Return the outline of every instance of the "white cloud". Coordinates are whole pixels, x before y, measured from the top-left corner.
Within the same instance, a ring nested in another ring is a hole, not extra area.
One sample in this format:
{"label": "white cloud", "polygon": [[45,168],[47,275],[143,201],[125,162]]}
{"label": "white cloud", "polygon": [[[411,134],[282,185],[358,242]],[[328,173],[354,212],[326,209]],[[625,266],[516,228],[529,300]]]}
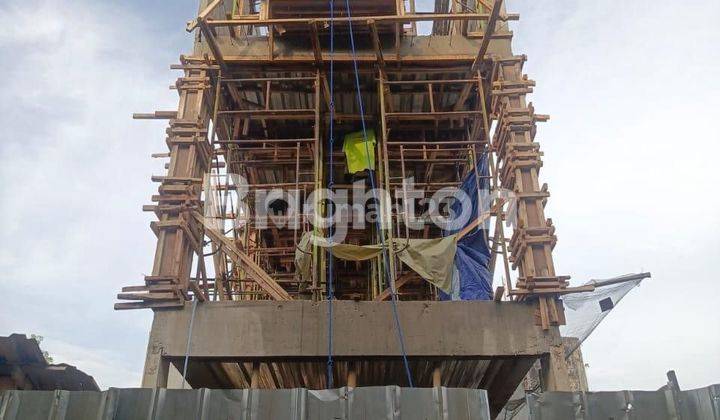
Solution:
{"label": "white cloud", "polygon": [[[60,345],[67,363],[85,367],[101,383],[108,386],[130,386],[141,370],[151,313],[116,313],[112,308],[114,297],[122,285],[141,284],[143,272],[150,272],[155,240],[148,227],[151,216],[141,213],[141,205],[147,203],[155,187],[148,180],[153,173],[161,173],[161,163],[150,160],[150,153],[165,150],[161,123],[132,122],[131,112],[176,108],[176,95],[167,89],[174,76],[167,67],[177,56],[178,46],[169,44],[167,37],[157,36],[143,19],[122,6],[88,1],[35,0],[0,4],[0,24],[10,29],[0,34],[0,54],[13,59],[3,61],[4,76],[1,81],[0,120],[7,134],[0,144],[0,210],[3,215],[0,224],[2,245],[0,293],[5,297],[0,309],[0,334],[14,332],[43,334],[49,344]],[[99,369],[101,359],[109,362]]]}
{"label": "white cloud", "polygon": [[516,52],[529,54],[526,72],[538,83],[532,99],[538,112],[552,114],[550,122],[540,127],[537,138],[546,154],[540,180],[548,183],[552,195],[546,211],[557,226],[559,241],[554,253],[558,273],[572,275],[575,283],[643,270],[651,271],[654,277],[629,294],[588,340],[583,348],[592,389],[656,389],[664,383],[666,370],[676,369],[683,387],[698,387],[717,382],[720,374],[720,329],[708,325],[720,318],[717,307],[720,291],[715,285],[713,268],[720,252],[720,197],[712,191],[720,144],[718,132],[711,127],[720,104],[720,84],[715,75],[720,64],[720,31],[714,20],[720,13],[720,3],[713,1],[681,2],[640,0],[618,4],[608,1],[578,2],[541,0],[531,1],[510,1],[509,10],[520,12],[522,21],[514,25]]}
{"label": "white cloud", "polygon": [[53,339],[44,339],[41,344],[42,349],[48,352],[53,359],[53,364],[64,363],[73,365],[79,369],[93,376],[100,389],[106,389],[111,386],[116,387],[134,388],[139,387],[141,380],[142,372],[134,361],[121,357],[119,353],[113,349],[100,346],[79,346]]}
{"label": "white cloud", "polygon": [[[520,12],[523,20],[514,26],[516,51],[530,55],[526,70],[538,83],[533,99],[539,112],[552,114],[552,121],[540,128],[538,138],[546,154],[541,177],[551,188],[548,213],[558,227],[557,272],[572,275],[576,282],[646,269],[655,276],[628,296],[584,346],[591,384],[595,389],[658,388],[667,369],[675,368],[684,387],[704,386],[720,378],[720,332],[717,327],[719,294],[714,269],[720,250],[720,197],[712,190],[720,141],[713,126],[720,90],[716,74],[720,59],[719,2],[712,0],[689,2],[640,0],[619,4],[607,1],[514,0],[507,9]],[[147,226],[152,217],[139,212],[154,191],[148,177],[163,170],[148,155],[163,150],[162,123],[132,122],[131,112],[176,108],[175,95],[166,89],[174,76],[166,68],[191,41],[182,32],[182,21],[161,34],[156,22],[131,11],[132,3],[94,2],[89,0],[0,2],[0,54],[5,57],[0,85],[0,121],[6,134],[0,144],[0,269],[1,273],[0,335],[15,332],[45,335],[45,347],[59,360],[85,369],[104,386],[138,386],[151,314],[147,312],[113,312],[114,294],[124,285],[139,283],[152,264],[154,239]]]}

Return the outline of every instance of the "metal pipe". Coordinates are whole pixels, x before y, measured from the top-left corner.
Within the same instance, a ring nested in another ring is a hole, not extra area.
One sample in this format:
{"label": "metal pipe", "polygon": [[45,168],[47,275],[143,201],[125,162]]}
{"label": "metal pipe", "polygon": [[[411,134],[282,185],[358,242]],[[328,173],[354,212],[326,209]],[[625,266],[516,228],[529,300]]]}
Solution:
{"label": "metal pipe", "polygon": [[616,284],[623,283],[636,280],[640,280],[651,277],[651,272],[644,272],[642,273],[634,274],[630,274],[610,279],[602,280],[592,280],[588,283],[596,287],[601,287]]}

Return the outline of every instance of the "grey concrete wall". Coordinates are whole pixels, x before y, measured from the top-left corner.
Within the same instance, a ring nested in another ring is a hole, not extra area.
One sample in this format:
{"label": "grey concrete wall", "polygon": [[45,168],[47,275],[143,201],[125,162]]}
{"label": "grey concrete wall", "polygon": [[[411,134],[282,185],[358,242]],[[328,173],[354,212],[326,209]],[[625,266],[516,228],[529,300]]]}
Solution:
{"label": "grey concrete wall", "polygon": [[[521,303],[476,301],[472,302],[399,302],[398,305],[408,356],[425,356],[493,357],[523,355],[536,355],[547,353],[551,344],[559,342],[556,329],[545,332],[534,324],[534,306]],[[223,358],[284,357],[290,358],[321,357],[327,355],[327,302],[315,303],[307,301],[280,302],[263,301],[259,302],[215,302],[197,304],[190,350],[191,357]],[[337,357],[380,356],[400,356],[400,352],[390,302],[371,302],[335,301],[334,306],[334,352]],[[191,303],[181,310],[155,312],[148,352],[177,357],[185,355],[191,311]]]}

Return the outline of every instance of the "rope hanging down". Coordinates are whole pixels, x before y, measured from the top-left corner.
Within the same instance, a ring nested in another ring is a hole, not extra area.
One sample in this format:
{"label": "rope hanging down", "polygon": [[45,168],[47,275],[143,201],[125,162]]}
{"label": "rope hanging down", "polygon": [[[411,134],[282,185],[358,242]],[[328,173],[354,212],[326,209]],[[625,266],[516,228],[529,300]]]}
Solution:
{"label": "rope hanging down", "polygon": [[[181,389],[184,389],[187,381],[187,374],[194,322],[198,301],[198,296],[193,296],[191,315],[188,328],[188,333],[184,358]],[[213,105],[212,126],[211,131],[208,132],[208,139],[212,150],[215,150],[216,126],[218,112],[220,104],[221,91],[222,87],[222,71],[218,71]],[[216,173],[219,185],[220,175],[219,171],[220,165],[218,155],[213,152],[214,156]],[[202,242],[201,250],[198,254],[198,268],[203,261],[205,255],[202,249],[207,244]],[[212,165],[209,165],[206,174],[212,186]],[[220,192],[220,188],[218,188],[218,203],[225,203]],[[221,205],[222,214],[224,214],[226,209],[225,205]],[[230,189],[228,189],[225,193],[225,200]],[[207,194],[212,194],[210,190]]]}
{"label": "rope hanging down", "polygon": [[188,366],[189,362],[189,358],[191,343],[195,315],[198,302],[197,297],[193,301],[191,315],[189,323],[187,340],[186,345],[186,349],[183,366],[182,378],[182,382],[181,389],[185,388]]}
{"label": "rope hanging down", "polygon": [[[333,159],[334,137],[334,117],[335,113],[334,104],[334,0],[329,0],[330,16],[330,54],[329,65],[330,67],[329,76],[329,137],[328,141],[329,171],[328,189],[332,190],[334,186],[334,163]],[[327,284],[328,306],[328,348],[327,371],[327,389],[333,388],[333,305],[334,295],[333,284],[334,276],[333,257],[331,253],[331,248],[327,248],[328,262],[328,277]],[[328,233],[328,241],[332,244],[332,226],[330,226]]]}
{"label": "rope hanging down", "polygon": [[[345,0],[346,12],[349,28],[349,37],[351,46],[352,58],[358,104],[364,142],[366,150],[367,162],[374,204],[381,205],[377,196],[375,178],[375,171],[370,160],[369,144],[364,111],[364,107],[361,90],[353,29],[351,10],[349,0]],[[388,253],[382,228],[382,209],[381,209],[376,220],[377,228],[381,243],[385,275],[385,279],[391,291],[391,299],[393,315],[394,319],[405,370],[409,386],[413,387],[412,377],[407,356],[405,349],[403,331],[400,323],[397,305],[397,296],[395,288],[391,278]]]}

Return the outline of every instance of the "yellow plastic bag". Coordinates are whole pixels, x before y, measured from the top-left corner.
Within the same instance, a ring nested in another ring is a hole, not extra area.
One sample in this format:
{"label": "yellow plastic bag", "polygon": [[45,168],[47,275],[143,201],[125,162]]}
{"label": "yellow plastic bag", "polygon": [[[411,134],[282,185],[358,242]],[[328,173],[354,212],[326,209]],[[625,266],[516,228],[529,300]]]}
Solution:
{"label": "yellow plastic bag", "polygon": [[[375,170],[375,151],[376,139],[374,130],[367,130],[367,145],[362,131],[350,133],[344,136],[343,151],[345,153],[347,165],[347,172],[353,174],[368,169]],[[367,165],[370,161],[370,166]]]}

